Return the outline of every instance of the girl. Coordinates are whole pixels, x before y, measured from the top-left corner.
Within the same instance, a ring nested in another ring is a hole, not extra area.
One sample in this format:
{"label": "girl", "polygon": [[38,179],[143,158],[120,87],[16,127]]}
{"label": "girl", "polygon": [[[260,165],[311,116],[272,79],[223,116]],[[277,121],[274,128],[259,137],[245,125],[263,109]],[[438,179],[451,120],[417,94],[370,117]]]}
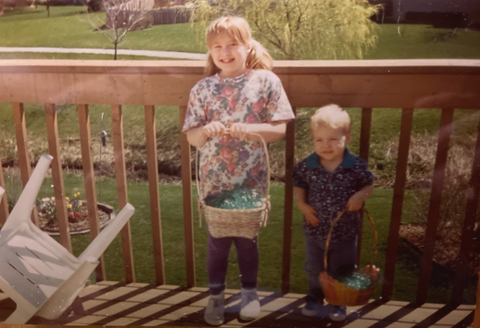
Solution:
{"label": "girl", "polygon": [[[187,133],[188,142],[200,149],[200,181],[204,196],[217,195],[221,190],[239,188],[254,188],[260,182],[264,189],[267,185],[267,170],[264,150],[257,135],[252,137],[250,133],[260,134],[266,142],[272,142],[280,139],[284,136],[288,120],[293,119],[294,115],[280,81],[277,76],[270,71],[273,65],[272,59],[261,45],[251,38],[251,32],[248,23],[240,17],[221,17],[210,24],[206,32],[206,40],[209,51],[206,69],[206,77],[198,82],[191,91],[183,131]],[[236,245],[242,286],[240,319],[253,321],[260,313],[260,306],[256,290],[259,260],[258,255],[257,240],[238,237],[215,238],[208,234],[207,264],[210,294],[210,299],[205,311],[205,321],[212,325],[221,325],[224,321],[224,292],[229,250],[232,242]],[[228,136],[225,129],[229,129]]]}

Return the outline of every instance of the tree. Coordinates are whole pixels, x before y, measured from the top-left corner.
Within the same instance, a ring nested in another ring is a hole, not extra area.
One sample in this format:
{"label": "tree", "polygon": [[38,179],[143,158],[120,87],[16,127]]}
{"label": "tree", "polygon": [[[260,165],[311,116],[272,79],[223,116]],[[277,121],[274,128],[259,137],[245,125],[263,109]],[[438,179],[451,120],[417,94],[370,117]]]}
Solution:
{"label": "tree", "polygon": [[149,11],[153,6],[153,0],[103,0],[102,3],[106,13],[106,24],[101,26],[92,22],[92,25],[100,26],[96,30],[102,32],[114,45],[114,60],[117,59],[118,46],[123,40],[127,33],[134,30],[139,30],[151,25],[151,15],[149,15]]}
{"label": "tree", "polygon": [[186,5],[192,12],[191,18],[192,26],[203,34],[207,25],[213,20],[223,15],[230,15],[241,16],[247,20],[252,29],[254,37],[268,49],[275,58],[291,60],[298,59],[346,59],[361,58],[366,50],[375,46],[377,38],[375,33],[376,25],[369,19],[380,7],[369,5],[368,0],[213,0],[192,0]]}
{"label": "tree", "polygon": [[88,12],[99,12],[104,10],[103,5],[103,0],[90,0],[88,3]]}
{"label": "tree", "polygon": [[50,17],[50,7],[52,4],[52,0],[46,0],[46,2],[45,2],[47,13],[48,11],[47,17]]}

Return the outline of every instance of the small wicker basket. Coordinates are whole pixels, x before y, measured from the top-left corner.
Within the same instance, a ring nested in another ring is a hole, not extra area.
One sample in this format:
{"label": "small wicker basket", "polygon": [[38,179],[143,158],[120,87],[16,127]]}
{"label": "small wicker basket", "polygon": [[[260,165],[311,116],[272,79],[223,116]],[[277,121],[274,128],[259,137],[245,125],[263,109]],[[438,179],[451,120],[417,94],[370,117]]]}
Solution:
{"label": "small wicker basket", "polygon": [[370,265],[368,265],[361,271],[370,274],[370,287],[363,289],[357,290],[351,287],[347,286],[330,276],[327,269],[327,257],[328,249],[333,229],[337,222],[345,212],[345,210],[341,211],[331,225],[327,239],[324,257],[324,265],[325,271],[321,272],[319,276],[320,283],[326,299],[329,304],[343,306],[356,306],[365,304],[368,302],[377,286],[378,280],[378,271],[375,270],[373,264],[375,260],[377,251],[377,232],[372,218],[366,209],[362,209],[368,218],[374,233],[374,245],[373,254]]}
{"label": "small wicker basket", "polygon": [[[265,151],[267,167],[267,185],[266,194],[261,198],[262,206],[258,208],[242,210],[232,209],[222,209],[209,206],[205,204],[203,195],[200,188],[198,179],[199,173],[198,171],[199,163],[195,164],[196,170],[196,180],[198,200],[200,227],[202,220],[202,212],[205,217],[209,233],[215,238],[230,237],[242,237],[252,239],[256,237],[261,226],[267,226],[268,214],[270,210],[270,198],[269,194],[270,184],[270,166],[267,146],[262,136],[255,133],[250,134],[260,137]],[[196,159],[198,162],[198,147]]]}

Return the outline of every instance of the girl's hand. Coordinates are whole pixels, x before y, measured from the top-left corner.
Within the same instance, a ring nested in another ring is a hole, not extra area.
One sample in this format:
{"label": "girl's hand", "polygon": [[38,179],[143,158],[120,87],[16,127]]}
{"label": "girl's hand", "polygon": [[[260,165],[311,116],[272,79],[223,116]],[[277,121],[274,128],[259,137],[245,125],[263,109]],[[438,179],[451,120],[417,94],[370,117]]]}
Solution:
{"label": "girl's hand", "polygon": [[225,127],[222,123],[217,121],[213,121],[203,127],[203,132],[206,136],[210,138],[215,137],[220,137],[224,135],[225,133]]}
{"label": "girl's hand", "polygon": [[307,224],[315,227],[319,225],[320,221],[316,216],[316,212],[314,208],[313,208],[309,205],[305,203],[300,208],[301,212],[304,214]]}
{"label": "girl's hand", "polygon": [[234,123],[230,128],[230,134],[232,137],[239,138],[243,139],[248,137],[249,133],[250,133],[248,125],[243,123]]}
{"label": "girl's hand", "polygon": [[361,209],[364,202],[364,199],[358,194],[360,193],[357,193],[350,197],[350,198],[347,203],[346,207],[348,211],[356,211]]}

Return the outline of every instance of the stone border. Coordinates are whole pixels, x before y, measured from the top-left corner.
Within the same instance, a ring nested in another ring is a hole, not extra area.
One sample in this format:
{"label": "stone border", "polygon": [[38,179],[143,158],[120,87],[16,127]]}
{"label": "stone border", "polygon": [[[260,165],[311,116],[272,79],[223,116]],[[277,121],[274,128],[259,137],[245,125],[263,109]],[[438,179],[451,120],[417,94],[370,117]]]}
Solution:
{"label": "stone border", "polygon": [[[108,221],[100,222],[99,225],[100,229],[104,228],[109,222],[115,218],[115,216],[116,216],[112,207],[106,204],[101,203],[97,203],[97,210],[100,210],[106,213],[109,217]],[[78,231],[70,232],[70,235],[86,234],[91,230],[89,229],[85,229]],[[58,236],[61,234],[57,231],[50,231],[42,229],[41,230],[51,236]]]}

